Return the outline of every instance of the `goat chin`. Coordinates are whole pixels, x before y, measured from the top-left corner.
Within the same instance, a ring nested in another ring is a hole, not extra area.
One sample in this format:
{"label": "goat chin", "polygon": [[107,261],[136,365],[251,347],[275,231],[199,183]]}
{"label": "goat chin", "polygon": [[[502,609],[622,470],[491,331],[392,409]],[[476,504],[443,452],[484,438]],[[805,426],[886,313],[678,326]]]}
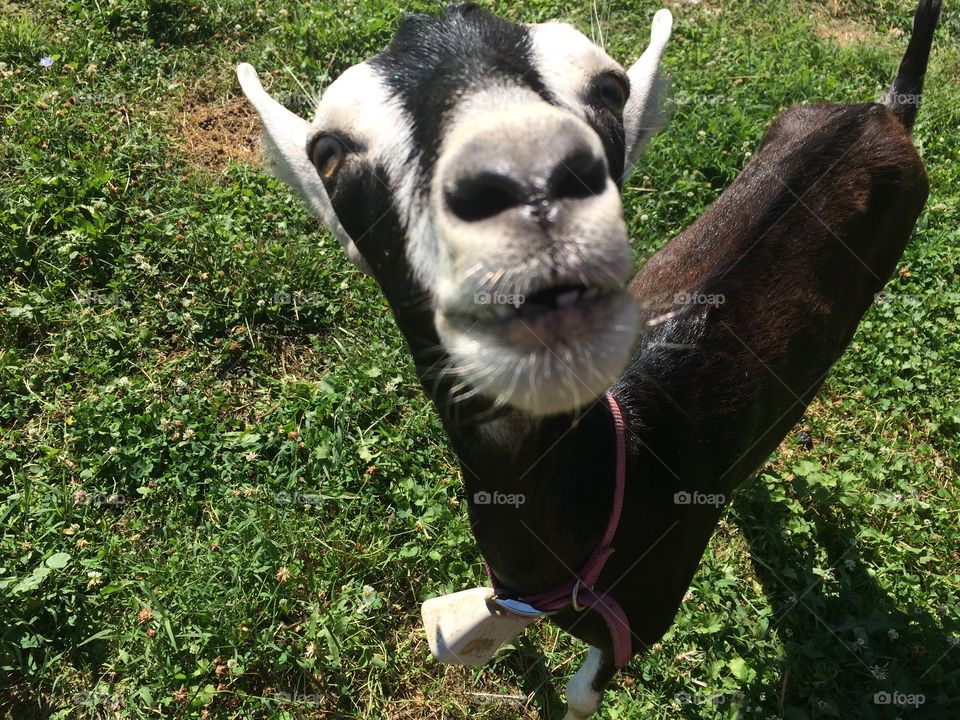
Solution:
{"label": "goat chin", "polygon": [[574,412],[600,397],[620,377],[631,358],[639,327],[639,307],[625,291],[611,294],[588,311],[578,310],[557,311],[546,317],[489,323],[437,314],[436,323],[441,341],[452,360],[453,368],[460,382],[453,391],[455,397],[479,394],[502,406],[507,406],[534,416],[545,416]]}

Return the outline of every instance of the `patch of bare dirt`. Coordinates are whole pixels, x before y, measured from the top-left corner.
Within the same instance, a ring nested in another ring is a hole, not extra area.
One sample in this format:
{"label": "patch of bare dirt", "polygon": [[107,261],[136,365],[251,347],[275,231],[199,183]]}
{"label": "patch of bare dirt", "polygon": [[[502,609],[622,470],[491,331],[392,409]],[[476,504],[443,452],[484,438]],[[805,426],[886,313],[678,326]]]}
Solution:
{"label": "patch of bare dirt", "polygon": [[257,163],[260,157],[260,126],[258,117],[248,102],[241,97],[223,98],[211,98],[201,95],[185,99],[179,118],[179,132],[175,142],[190,162],[204,172],[219,173],[232,161]]}
{"label": "patch of bare dirt", "polygon": [[857,11],[856,5],[848,0],[830,0],[825,4],[815,4],[814,14],[817,36],[835,41],[839,46],[844,48],[869,43],[875,44],[891,42],[904,34],[898,29],[893,29],[887,34],[880,33],[871,23],[856,19]]}
{"label": "patch of bare dirt", "polygon": [[696,11],[703,12],[710,14],[720,14],[722,10],[721,0],[669,0],[665,4],[673,12],[682,15],[685,13],[692,13]]}

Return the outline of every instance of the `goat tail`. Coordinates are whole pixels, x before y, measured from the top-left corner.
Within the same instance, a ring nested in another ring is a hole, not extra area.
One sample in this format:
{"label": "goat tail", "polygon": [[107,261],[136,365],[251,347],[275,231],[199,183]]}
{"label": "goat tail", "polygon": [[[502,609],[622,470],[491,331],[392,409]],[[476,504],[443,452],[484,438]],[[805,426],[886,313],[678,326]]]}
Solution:
{"label": "goat tail", "polygon": [[920,0],[915,14],[912,35],[895,79],[883,103],[900,119],[903,125],[909,130],[913,128],[920,105],[925,77],[934,34],[939,21],[943,4],[942,0]]}

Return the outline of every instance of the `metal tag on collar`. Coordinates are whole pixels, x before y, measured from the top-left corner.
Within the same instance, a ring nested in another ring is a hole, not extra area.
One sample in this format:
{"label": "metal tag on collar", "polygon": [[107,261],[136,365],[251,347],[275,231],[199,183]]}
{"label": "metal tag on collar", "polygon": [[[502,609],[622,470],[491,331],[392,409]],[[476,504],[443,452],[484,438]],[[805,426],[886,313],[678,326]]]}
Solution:
{"label": "metal tag on collar", "polygon": [[515,599],[494,597],[495,604],[509,613],[526,618],[538,618],[551,614],[539,610],[530,604]]}

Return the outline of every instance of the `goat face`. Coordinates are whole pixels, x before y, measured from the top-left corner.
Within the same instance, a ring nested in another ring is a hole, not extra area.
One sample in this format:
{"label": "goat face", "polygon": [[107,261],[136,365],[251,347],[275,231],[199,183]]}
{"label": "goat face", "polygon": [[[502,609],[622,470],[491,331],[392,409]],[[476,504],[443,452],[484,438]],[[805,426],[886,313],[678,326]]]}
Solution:
{"label": "goat face", "polygon": [[404,21],[389,48],[370,60],[350,68],[327,89],[310,124],[286,111],[263,91],[252,67],[242,64],[237,70],[244,92],[260,114],[277,174],[299,193],[339,239],[352,262],[378,280],[402,326],[411,312],[431,326],[412,331],[437,336],[460,383],[495,401],[538,415],[573,410],[602,393],[627,365],[637,331],[637,308],[623,288],[632,266],[619,195],[620,184],[660,120],[658,65],[672,23],[668,10],[655,16],[651,46],[628,73],[572,26],[558,23],[519,26],[471,6],[454,6],[441,18],[414,16]]}

